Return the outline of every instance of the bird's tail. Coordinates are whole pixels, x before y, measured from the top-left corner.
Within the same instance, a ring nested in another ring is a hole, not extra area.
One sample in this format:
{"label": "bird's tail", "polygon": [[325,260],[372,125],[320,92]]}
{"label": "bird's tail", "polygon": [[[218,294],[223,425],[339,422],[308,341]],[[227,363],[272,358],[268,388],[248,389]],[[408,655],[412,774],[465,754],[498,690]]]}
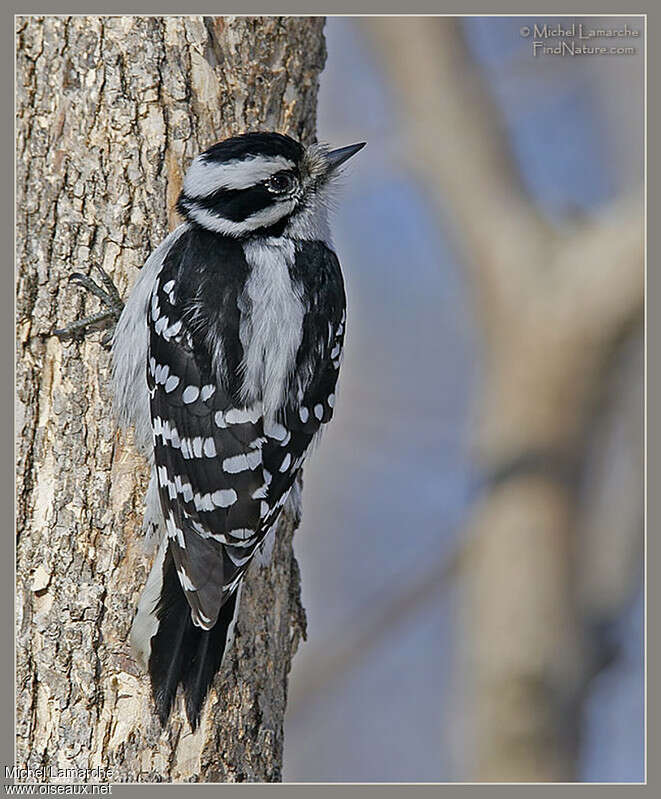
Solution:
{"label": "bird's tail", "polygon": [[163,727],[167,723],[179,684],[183,689],[186,713],[193,732],[197,728],[204,703],[211,684],[222,663],[224,654],[231,644],[239,605],[241,585],[231,595],[222,607],[216,624],[208,631],[193,625],[189,606],[177,575],[174,562],[165,537],[159,548],[148,580],[141,598],[131,632],[131,643],[138,660],[149,671],[157,713]]}

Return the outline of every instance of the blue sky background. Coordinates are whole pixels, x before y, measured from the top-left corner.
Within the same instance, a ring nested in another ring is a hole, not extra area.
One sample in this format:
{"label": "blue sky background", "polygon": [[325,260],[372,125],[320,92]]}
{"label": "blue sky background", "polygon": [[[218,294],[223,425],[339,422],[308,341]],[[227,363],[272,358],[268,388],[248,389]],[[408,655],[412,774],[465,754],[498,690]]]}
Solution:
{"label": "blue sky background", "polygon": [[[328,61],[321,83],[318,128],[320,138],[335,146],[369,141],[347,172],[334,221],[335,241],[345,275],[349,307],[345,355],[335,418],[305,471],[303,524],[295,539],[308,618],[308,638],[293,661],[285,740],[285,781],[453,781],[462,756],[453,703],[453,627],[457,598],[454,586],[445,582],[360,651],[349,654],[329,677],[323,665],[371,626],[380,609],[451,555],[470,505],[471,474],[467,451],[470,399],[476,376],[476,331],[464,274],[439,229],[436,213],[404,165],[397,104],[364,34],[370,19],[336,17],[327,22]],[[517,33],[525,19],[470,18],[464,21],[468,41],[502,110],[525,184],[542,209],[557,223],[578,212],[588,214],[640,179],[642,168],[642,113],[641,56],[604,62],[530,58],[529,43]],[[643,779],[643,593],[617,627],[624,652],[618,662],[595,681],[587,704],[581,779],[635,781]]]}

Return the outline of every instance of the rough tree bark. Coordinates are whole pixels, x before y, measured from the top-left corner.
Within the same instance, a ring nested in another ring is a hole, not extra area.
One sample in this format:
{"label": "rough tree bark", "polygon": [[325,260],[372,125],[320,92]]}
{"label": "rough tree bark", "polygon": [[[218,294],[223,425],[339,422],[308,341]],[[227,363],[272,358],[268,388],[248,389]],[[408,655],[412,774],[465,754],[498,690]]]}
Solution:
{"label": "rough tree bark", "polygon": [[98,308],[98,303],[67,283],[67,274],[103,264],[125,296],[150,250],[178,223],[173,208],[186,166],[197,153],[225,136],[251,129],[276,129],[308,142],[314,139],[318,77],[325,60],[322,18],[32,17],[17,18],[17,225],[17,402],[17,762],[63,768],[112,768],[112,781],[274,781],[280,779],[288,670],[305,624],[291,539],[298,522],[298,502],[291,502],[280,528],[270,567],[253,564],[244,593],[235,644],[208,700],[198,732],[193,736],[178,703],[168,728],[163,733],[152,710],[148,678],[135,665],[127,645],[128,630],[151,560],[141,541],[140,522],[147,470],[128,439],[116,433],[110,413],[109,356],[94,335],[78,343],[61,343],[49,331]]}
{"label": "rough tree bark", "polygon": [[[575,554],[581,545],[577,480],[591,421],[615,347],[628,330],[640,330],[643,304],[643,252],[642,193],[617,199],[598,219],[571,228],[552,229],[524,190],[499,119],[463,41],[457,20],[380,19],[370,29],[399,94],[415,159],[411,162],[457,235],[457,248],[466,263],[481,331],[482,376],[475,415],[474,452],[477,469],[490,479],[466,532],[470,543],[465,562],[463,633],[466,653],[463,713],[468,714],[467,779],[497,781],[576,780],[577,734],[584,688],[598,667],[585,624],[604,603],[606,566],[589,563],[591,594]],[[625,520],[627,541],[641,563],[640,486],[642,448],[633,455],[638,476],[633,507]],[[604,524],[598,529],[606,549],[614,538]],[[632,574],[627,557],[622,559],[626,573]],[[402,48],[403,40],[416,44]]]}

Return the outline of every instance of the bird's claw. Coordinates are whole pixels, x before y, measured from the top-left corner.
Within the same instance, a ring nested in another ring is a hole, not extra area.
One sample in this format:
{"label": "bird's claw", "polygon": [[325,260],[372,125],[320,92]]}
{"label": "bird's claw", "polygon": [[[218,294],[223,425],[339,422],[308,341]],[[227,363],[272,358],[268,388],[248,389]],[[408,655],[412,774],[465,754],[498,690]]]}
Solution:
{"label": "bird's claw", "polygon": [[123,310],[124,304],[112,279],[101,266],[94,265],[99,273],[103,287],[98,284],[88,276],[78,272],[74,272],[68,276],[68,280],[85,289],[98,298],[106,310],[91,315],[81,320],[75,321],[61,328],[52,330],[52,334],[61,339],[71,337],[98,329],[112,328],[102,338],[101,343],[104,348],[110,347],[115,326]]}

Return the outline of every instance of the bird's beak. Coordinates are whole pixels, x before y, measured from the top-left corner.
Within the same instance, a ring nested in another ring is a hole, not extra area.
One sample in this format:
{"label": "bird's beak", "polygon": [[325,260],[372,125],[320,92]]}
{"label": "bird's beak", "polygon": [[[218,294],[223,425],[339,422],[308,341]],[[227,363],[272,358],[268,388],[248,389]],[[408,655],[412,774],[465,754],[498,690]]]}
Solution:
{"label": "bird's beak", "polygon": [[359,143],[332,150],[326,154],[326,159],[328,166],[328,172],[333,171],[362,149],[366,144],[366,142]]}

